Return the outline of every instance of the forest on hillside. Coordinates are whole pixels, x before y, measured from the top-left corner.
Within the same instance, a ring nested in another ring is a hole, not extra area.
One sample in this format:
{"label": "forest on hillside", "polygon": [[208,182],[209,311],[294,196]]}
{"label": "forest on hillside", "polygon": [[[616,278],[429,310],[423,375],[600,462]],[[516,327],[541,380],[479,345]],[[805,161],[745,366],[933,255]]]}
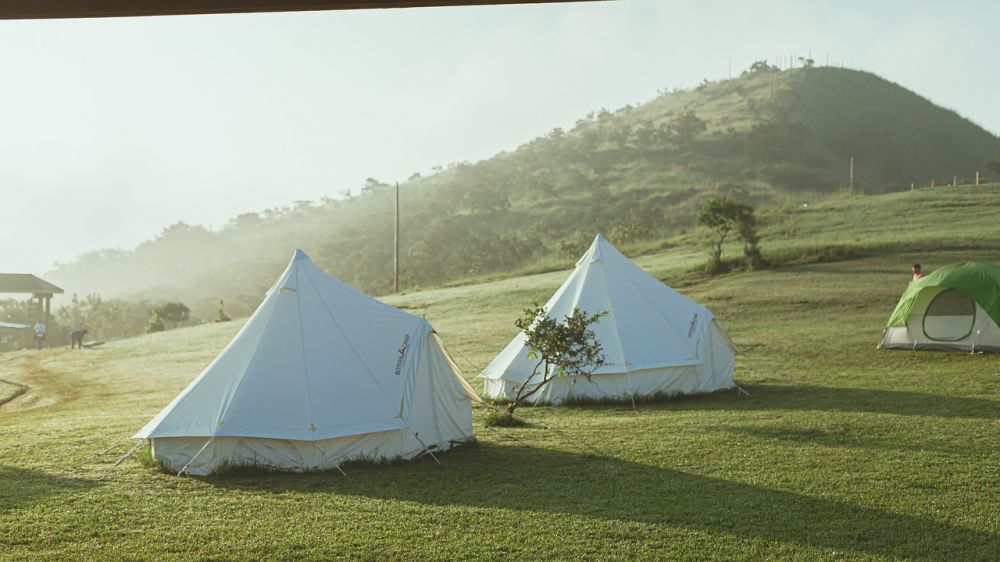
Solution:
{"label": "forest on hillside", "polygon": [[[762,61],[738,78],[664,93],[644,105],[592,112],[567,130],[557,128],[511,151],[477,163],[453,163],[424,178],[417,173],[400,186],[402,283],[405,288],[428,287],[577,257],[598,231],[619,245],[659,239],[694,228],[696,211],[708,197],[725,194],[742,203],[768,206],[802,194],[818,196],[846,188],[849,158],[857,160],[856,190],[871,193],[909,188],[910,183],[971,177],[1000,147],[1000,139],[958,115],[872,74],[831,68],[806,68],[782,71]],[[231,316],[251,313],[296,247],[305,249],[325,270],[372,295],[389,292],[392,280],[394,187],[371,177],[352,194],[236,216],[218,231],[178,222],[132,250],[99,250],[57,267],[50,277],[71,292],[151,301],[184,300],[198,319],[214,318],[221,298]]]}

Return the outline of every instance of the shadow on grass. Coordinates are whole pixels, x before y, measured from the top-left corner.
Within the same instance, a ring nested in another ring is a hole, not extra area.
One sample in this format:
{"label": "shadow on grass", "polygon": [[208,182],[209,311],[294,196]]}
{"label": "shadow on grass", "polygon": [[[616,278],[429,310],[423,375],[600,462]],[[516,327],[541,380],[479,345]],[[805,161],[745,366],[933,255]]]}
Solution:
{"label": "shadow on grass", "polygon": [[831,387],[808,385],[767,384],[741,385],[751,393],[751,397],[739,396],[735,391],[731,392],[664,400],[644,407],[683,410],[731,410],[780,411],[785,410],[874,413],[914,416],[933,416],[949,418],[967,418],[1000,419],[1000,401],[971,397],[960,397],[916,392],[879,389]]}
{"label": "shadow on grass", "polygon": [[431,506],[462,506],[525,512],[518,517],[545,520],[555,528],[567,524],[553,517],[561,515],[608,521],[622,521],[696,529],[707,532],[884,556],[921,559],[987,559],[1000,550],[1000,537],[928,518],[901,514],[769,488],[611,458],[523,446],[483,445],[473,451],[457,449],[447,455],[443,468],[426,462],[351,471],[346,477],[328,474],[282,475],[255,479],[207,478],[202,481],[224,488],[237,489],[329,493],[385,500],[415,502]]}
{"label": "shadow on grass", "polygon": [[53,476],[40,471],[15,467],[6,465],[0,465],[0,514],[15,510],[52,496],[84,491],[99,484],[93,480]]}
{"label": "shadow on grass", "polygon": [[862,448],[874,451],[933,452],[966,457],[972,454],[991,454],[995,446],[991,444],[975,445],[964,440],[949,440],[935,439],[925,436],[918,442],[910,442],[900,441],[898,437],[890,435],[882,436],[857,434],[853,432],[856,428],[845,429],[837,428],[802,428],[786,426],[775,427],[723,426],[716,429],[739,435],[768,440],[826,447]]}

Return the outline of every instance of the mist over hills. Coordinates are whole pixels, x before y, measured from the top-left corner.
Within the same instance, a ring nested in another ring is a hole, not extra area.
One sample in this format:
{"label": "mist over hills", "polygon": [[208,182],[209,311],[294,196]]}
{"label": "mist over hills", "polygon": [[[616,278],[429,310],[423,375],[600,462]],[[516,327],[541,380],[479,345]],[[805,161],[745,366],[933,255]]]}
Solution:
{"label": "mist over hills", "polygon": [[[707,197],[721,193],[760,206],[779,204],[791,197],[818,197],[845,189],[851,156],[855,159],[855,191],[877,193],[971,177],[1000,151],[1000,140],[972,122],[905,89],[869,73],[835,68],[803,68],[784,71],[760,63],[738,78],[663,93],[646,104],[590,113],[568,130],[556,129],[513,150],[476,163],[455,163],[426,178],[415,175],[402,185],[402,282],[405,287],[434,285],[476,276],[517,270],[540,262],[577,256],[598,230],[619,244],[666,238],[692,228],[695,211]],[[228,313],[250,313],[296,247],[305,249],[323,267],[350,284],[372,293],[386,293],[392,285],[393,189],[373,177],[353,196],[240,215],[216,231],[179,222],[132,250],[104,250],[87,253],[47,275],[72,293],[161,300],[182,300],[203,316],[210,316],[219,299],[225,299]]]}

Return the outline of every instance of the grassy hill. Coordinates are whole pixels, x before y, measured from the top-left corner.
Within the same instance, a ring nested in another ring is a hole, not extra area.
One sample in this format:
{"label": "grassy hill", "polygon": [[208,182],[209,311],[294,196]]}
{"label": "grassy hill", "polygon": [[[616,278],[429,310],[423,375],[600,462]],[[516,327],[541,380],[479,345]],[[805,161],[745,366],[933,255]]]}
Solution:
{"label": "grassy hill", "polygon": [[[815,201],[845,188],[850,156],[856,157],[856,193],[872,193],[972,178],[983,162],[1000,152],[1000,140],[959,115],[872,74],[833,68],[807,68],[780,72],[768,69],[691,89],[666,93],[640,106],[597,112],[579,120],[570,130],[557,129],[514,150],[477,163],[457,163],[429,177],[414,177],[402,186],[402,280],[407,288],[436,286],[485,275],[495,275],[577,256],[598,230],[620,244],[642,246],[691,230],[696,210],[708,196],[723,193],[773,213],[799,200]],[[322,266],[351,284],[380,295],[390,291],[392,246],[392,189],[374,178],[352,197],[242,215],[217,232],[178,223],[131,251],[111,250],[89,253],[51,273],[51,279],[73,293],[185,301],[203,316],[213,316],[218,299],[225,299],[231,313],[248,314],[295,247],[305,248]]]}
{"label": "grassy hill", "polygon": [[[176,479],[130,460],[113,470],[113,462],[133,444],[128,437],[167,403],[223,348],[240,323],[207,325],[114,342],[96,349],[27,351],[0,356],[0,379],[30,386],[29,392],[0,407],[0,547],[4,560],[32,559],[295,558],[725,559],[729,558],[991,560],[1000,550],[996,467],[1000,465],[1000,355],[875,350],[886,320],[909,278],[909,263],[920,260],[928,271],[950,262],[971,259],[999,260],[995,222],[1000,188],[931,190],[800,203],[777,211],[764,243],[797,262],[772,270],[703,278],[688,272],[703,257],[700,247],[682,236],[637,258],[638,264],[710,307],[746,353],[737,359],[737,379],[753,396],[731,392],[638,406],[542,407],[522,409],[530,428],[482,428],[482,409],[475,412],[477,444],[442,454],[443,467],[429,459],[387,467],[348,467],[346,478],[338,473]],[[390,297],[388,302],[428,316],[470,378],[514,335],[513,320],[524,306],[551,293],[568,274],[563,270]],[[816,263],[833,251],[840,251],[840,262]]]}

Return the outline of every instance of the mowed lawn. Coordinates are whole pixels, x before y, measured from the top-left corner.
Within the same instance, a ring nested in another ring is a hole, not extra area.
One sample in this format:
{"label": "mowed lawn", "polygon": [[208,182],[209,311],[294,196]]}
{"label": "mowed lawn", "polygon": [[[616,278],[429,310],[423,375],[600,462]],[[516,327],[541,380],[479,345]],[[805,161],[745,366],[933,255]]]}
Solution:
{"label": "mowed lawn", "polygon": [[[477,443],[441,455],[442,467],[427,459],[384,467],[348,466],[346,472],[191,478],[166,475],[130,459],[115,469],[111,464],[134,444],[128,438],[182,389],[219,352],[239,327],[239,322],[191,328],[111,343],[97,349],[28,351],[0,356],[0,379],[31,386],[29,392],[0,407],[0,559],[400,559],[427,558],[745,559],[750,558],[1000,560],[1000,355],[876,350],[885,322],[909,277],[909,264],[920,259],[929,271],[950,261],[997,258],[995,252],[953,248],[936,252],[904,253],[690,281],[690,248],[643,257],[636,261],[667,281],[687,279],[681,291],[711,308],[747,354],[738,359],[736,378],[752,397],[730,392],[639,405],[523,408],[528,427],[485,429],[482,409],[475,410]],[[477,285],[408,294],[386,300],[430,319],[470,379],[514,336],[513,319],[533,300],[545,300],[568,272],[556,272]]]}

